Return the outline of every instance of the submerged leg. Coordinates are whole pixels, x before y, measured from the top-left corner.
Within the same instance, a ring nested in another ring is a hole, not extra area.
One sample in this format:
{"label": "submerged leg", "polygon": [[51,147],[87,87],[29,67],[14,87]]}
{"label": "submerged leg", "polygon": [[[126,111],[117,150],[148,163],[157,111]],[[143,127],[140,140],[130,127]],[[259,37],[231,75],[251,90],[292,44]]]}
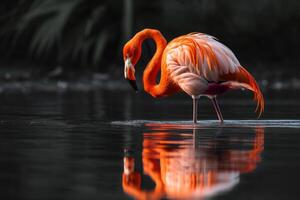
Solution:
{"label": "submerged leg", "polygon": [[219,106],[217,101],[216,97],[214,97],[211,99],[215,110],[217,114],[218,118],[221,123],[223,123],[224,119],[223,121],[223,117]]}
{"label": "submerged leg", "polygon": [[199,97],[192,96],[193,102],[193,123],[197,123],[197,119],[198,107],[198,101]]}

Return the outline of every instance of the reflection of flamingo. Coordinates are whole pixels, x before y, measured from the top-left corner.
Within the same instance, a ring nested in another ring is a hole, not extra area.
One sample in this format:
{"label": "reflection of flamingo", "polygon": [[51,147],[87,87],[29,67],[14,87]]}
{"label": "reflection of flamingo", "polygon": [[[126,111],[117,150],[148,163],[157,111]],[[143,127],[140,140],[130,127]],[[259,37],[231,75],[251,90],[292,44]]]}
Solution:
{"label": "reflection of flamingo", "polygon": [[[137,89],[135,78],[135,70],[134,66],[138,61],[141,55],[141,44],[146,38],[151,38],[155,41],[157,49],[153,57],[146,68],[143,75],[144,89],[154,97],[158,97],[167,96],[180,91],[184,91],[193,98],[193,122],[197,123],[197,103],[200,96],[206,96],[210,98],[220,121],[224,121],[216,99],[216,96],[232,89],[247,89],[254,92],[254,98],[257,102],[257,110],[260,116],[264,108],[264,101],[263,96],[255,80],[247,70],[241,66],[238,60],[229,48],[217,41],[211,36],[200,33],[193,33],[176,38],[167,45],[166,40],[158,30],[150,29],[146,29],[136,34],[124,47],[123,54],[125,64],[124,73],[125,78],[127,78],[136,91]],[[159,84],[156,83],[157,75],[160,70],[161,76]]]}
{"label": "reflection of flamingo", "polygon": [[[186,133],[181,134],[169,132],[159,132],[145,133],[144,138],[142,155],[143,167],[144,173],[151,177],[155,184],[155,188],[152,191],[141,189],[141,175],[134,169],[135,160],[132,156],[126,155],[124,159],[123,188],[125,192],[137,199],[159,199],[164,197],[178,199],[187,199],[211,196],[232,189],[239,181],[239,174],[252,172],[260,160],[260,156],[264,147],[264,128],[257,128],[255,131],[255,137],[246,141],[246,147],[251,143],[254,145],[250,149],[229,147],[224,150],[219,150],[217,145],[220,145],[217,139],[212,139],[203,144],[197,144],[193,135]],[[226,142],[243,144],[244,139],[230,138]]]}

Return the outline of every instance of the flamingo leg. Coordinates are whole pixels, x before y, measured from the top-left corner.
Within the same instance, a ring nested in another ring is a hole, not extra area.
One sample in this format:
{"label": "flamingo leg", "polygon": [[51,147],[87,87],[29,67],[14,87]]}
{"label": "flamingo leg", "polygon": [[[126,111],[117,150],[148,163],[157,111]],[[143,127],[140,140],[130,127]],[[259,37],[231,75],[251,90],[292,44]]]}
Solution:
{"label": "flamingo leg", "polygon": [[217,114],[218,118],[221,123],[225,122],[224,121],[220,108],[217,101],[216,97],[214,97],[211,99],[215,110]]}
{"label": "flamingo leg", "polygon": [[195,123],[196,125],[197,121],[198,107],[198,103],[199,97],[192,96],[193,102],[193,123]]}

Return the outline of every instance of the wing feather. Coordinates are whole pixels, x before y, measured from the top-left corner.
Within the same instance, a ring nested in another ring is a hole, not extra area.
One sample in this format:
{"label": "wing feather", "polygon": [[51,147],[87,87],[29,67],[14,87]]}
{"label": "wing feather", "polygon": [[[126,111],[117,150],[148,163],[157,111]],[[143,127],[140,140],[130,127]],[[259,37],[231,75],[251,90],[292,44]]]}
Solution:
{"label": "wing feather", "polygon": [[259,117],[264,109],[264,98],[255,80],[250,73],[243,68],[234,54],[231,50],[212,36],[200,33],[192,33],[174,39],[168,44],[164,52],[164,57],[168,59],[162,59],[162,64],[167,66],[173,80],[186,92],[191,95],[200,94],[204,91],[207,86],[207,81],[215,81],[213,82],[226,81],[231,82],[231,86],[234,88],[240,87],[248,89],[254,92],[254,99],[257,103],[256,111],[259,111]]}
{"label": "wing feather", "polygon": [[219,81],[218,79],[221,75],[229,73],[233,73],[237,70],[240,64],[235,56],[231,50],[227,47],[218,41],[212,36],[200,33],[193,33],[176,38],[168,44],[165,51],[169,54],[173,54],[172,59],[175,59],[178,64],[182,66],[188,66],[191,72],[197,73],[197,75],[202,76],[206,79],[210,81]]}

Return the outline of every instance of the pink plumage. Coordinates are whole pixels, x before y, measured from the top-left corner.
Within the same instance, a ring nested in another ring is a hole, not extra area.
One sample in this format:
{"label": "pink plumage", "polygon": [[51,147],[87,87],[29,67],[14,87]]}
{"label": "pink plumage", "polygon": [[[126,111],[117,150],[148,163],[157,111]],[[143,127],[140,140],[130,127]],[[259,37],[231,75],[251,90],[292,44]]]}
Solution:
{"label": "pink plumage", "polygon": [[[123,53],[125,64],[124,72],[126,77],[131,83],[135,82],[134,71],[134,66],[137,62],[141,53],[141,44],[145,39],[150,38],[154,39],[157,47],[156,52],[146,68],[143,77],[145,91],[155,97],[161,97],[170,95],[176,92],[183,91],[193,98],[193,121],[197,123],[197,104],[200,96],[205,96],[211,99],[220,121],[223,122],[223,118],[216,99],[217,96],[229,90],[236,89],[248,89],[254,93],[254,98],[257,103],[257,110],[260,116],[264,109],[264,99],[258,85],[253,77],[245,68],[241,66],[238,60],[232,51],[213,37],[209,35],[201,33],[193,33],[181,36],[176,38],[167,44],[166,40],[158,30],[150,29],[146,29],[136,34],[124,47]],[[156,76],[161,69],[161,77],[159,85],[156,82]]]}

